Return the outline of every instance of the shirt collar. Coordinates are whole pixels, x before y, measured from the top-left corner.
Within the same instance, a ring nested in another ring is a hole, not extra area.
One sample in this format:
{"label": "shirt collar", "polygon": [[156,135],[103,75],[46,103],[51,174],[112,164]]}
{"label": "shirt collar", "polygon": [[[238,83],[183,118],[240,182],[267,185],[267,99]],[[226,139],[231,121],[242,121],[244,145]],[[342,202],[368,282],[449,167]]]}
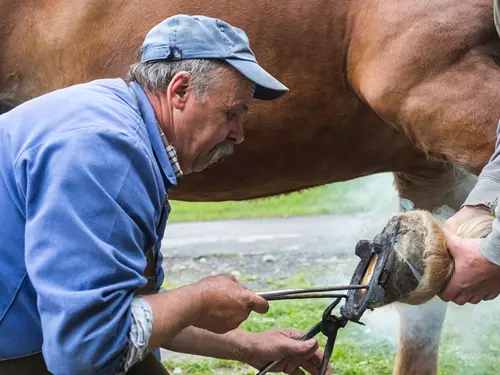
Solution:
{"label": "shirt collar", "polygon": [[[157,122],[154,110],[145,92],[141,86],[135,82],[131,82],[129,86],[135,95],[137,100],[140,112],[146,126],[153,150],[164,175],[170,184],[167,188],[177,185],[177,179],[175,169],[178,169],[177,174],[181,175],[180,168],[174,148],[167,142],[163,132],[160,133],[160,129]],[[169,159],[171,155],[172,160]]]}
{"label": "shirt collar", "polygon": [[157,125],[158,129],[164,147],[176,178],[180,178],[183,174],[182,170],[178,161],[177,153],[173,145],[169,144],[167,139],[163,131],[159,125],[157,122]]}

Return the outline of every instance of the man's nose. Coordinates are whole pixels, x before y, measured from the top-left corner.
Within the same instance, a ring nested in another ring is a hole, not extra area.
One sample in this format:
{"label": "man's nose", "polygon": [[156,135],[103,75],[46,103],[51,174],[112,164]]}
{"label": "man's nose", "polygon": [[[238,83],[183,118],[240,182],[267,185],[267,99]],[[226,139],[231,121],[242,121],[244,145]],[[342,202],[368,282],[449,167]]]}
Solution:
{"label": "man's nose", "polygon": [[233,142],[235,144],[239,144],[243,142],[244,140],[244,135],[243,122],[241,121],[237,121],[235,126],[232,131],[229,137]]}

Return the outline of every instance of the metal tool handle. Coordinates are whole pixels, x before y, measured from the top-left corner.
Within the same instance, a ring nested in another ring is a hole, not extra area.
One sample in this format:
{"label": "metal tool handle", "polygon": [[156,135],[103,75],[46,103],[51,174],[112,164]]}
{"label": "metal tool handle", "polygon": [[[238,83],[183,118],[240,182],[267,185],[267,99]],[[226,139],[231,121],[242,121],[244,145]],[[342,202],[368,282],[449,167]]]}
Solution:
{"label": "metal tool handle", "polygon": [[[337,285],[339,286],[318,287],[312,288],[294,289],[290,289],[271,291],[255,293],[260,296],[261,296],[267,300],[296,299],[311,298],[333,298],[344,297],[344,295],[336,294],[316,294],[314,293],[321,292],[344,291],[354,289],[365,289],[369,286],[363,285]],[[298,296],[303,295],[305,296]]]}
{"label": "metal tool handle", "polygon": [[295,295],[297,294],[287,295],[272,295],[258,294],[261,296],[266,300],[269,301],[293,300],[302,299],[310,299],[333,298],[347,298],[347,294],[330,294],[324,293],[326,294],[303,294]]}

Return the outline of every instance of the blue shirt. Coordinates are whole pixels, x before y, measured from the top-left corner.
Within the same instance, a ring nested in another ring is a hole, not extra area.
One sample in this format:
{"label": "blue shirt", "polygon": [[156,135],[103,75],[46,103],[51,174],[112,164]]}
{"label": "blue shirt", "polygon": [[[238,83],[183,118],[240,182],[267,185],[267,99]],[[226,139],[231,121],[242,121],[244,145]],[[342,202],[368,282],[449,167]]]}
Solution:
{"label": "blue shirt", "polygon": [[170,211],[166,193],[177,182],[160,137],[153,109],[141,87],[133,83],[129,86],[122,79],[105,79],[70,87],[50,93],[27,102],[0,117],[0,359],[14,358],[42,351],[49,370],[55,374],[112,374],[120,370],[130,324],[130,304],[137,290],[147,284],[143,272],[146,265],[145,253],[150,250],[157,253],[158,288],[163,280],[160,247],[166,221]]}

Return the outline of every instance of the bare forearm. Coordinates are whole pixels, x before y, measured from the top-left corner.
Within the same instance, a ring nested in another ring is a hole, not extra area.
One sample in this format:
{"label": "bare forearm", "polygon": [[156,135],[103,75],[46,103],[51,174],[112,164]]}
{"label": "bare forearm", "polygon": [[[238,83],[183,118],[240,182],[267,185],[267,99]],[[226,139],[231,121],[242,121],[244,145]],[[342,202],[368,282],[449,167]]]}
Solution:
{"label": "bare forearm", "polygon": [[198,298],[190,286],[186,286],[166,292],[144,297],[152,309],[153,321],[151,336],[149,342],[149,351],[153,350],[160,346],[163,342],[169,341],[176,337],[183,330],[195,322],[199,313],[200,306]]}
{"label": "bare forearm", "polygon": [[[149,350],[153,350],[163,343],[169,343],[188,326],[194,326],[208,331],[222,334],[236,329],[248,316],[251,311],[263,314],[268,310],[269,306],[266,300],[250,291],[241,284],[231,275],[219,275],[207,277],[194,284],[151,296],[145,297],[152,310],[152,332],[149,342]],[[228,353],[232,348],[231,344],[239,342],[239,338],[234,340],[234,333],[222,338],[218,335],[209,333],[203,334],[198,332],[194,342],[198,351],[205,345],[220,349],[214,353]]]}
{"label": "bare forearm", "polygon": [[247,354],[250,349],[251,343],[251,333],[238,329],[229,332],[224,334],[217,334],[191,326],[184,329],[173,339],[165,342],[160,346],[166,349],[179,352],[204,356],[216,358],[246,362]]}

